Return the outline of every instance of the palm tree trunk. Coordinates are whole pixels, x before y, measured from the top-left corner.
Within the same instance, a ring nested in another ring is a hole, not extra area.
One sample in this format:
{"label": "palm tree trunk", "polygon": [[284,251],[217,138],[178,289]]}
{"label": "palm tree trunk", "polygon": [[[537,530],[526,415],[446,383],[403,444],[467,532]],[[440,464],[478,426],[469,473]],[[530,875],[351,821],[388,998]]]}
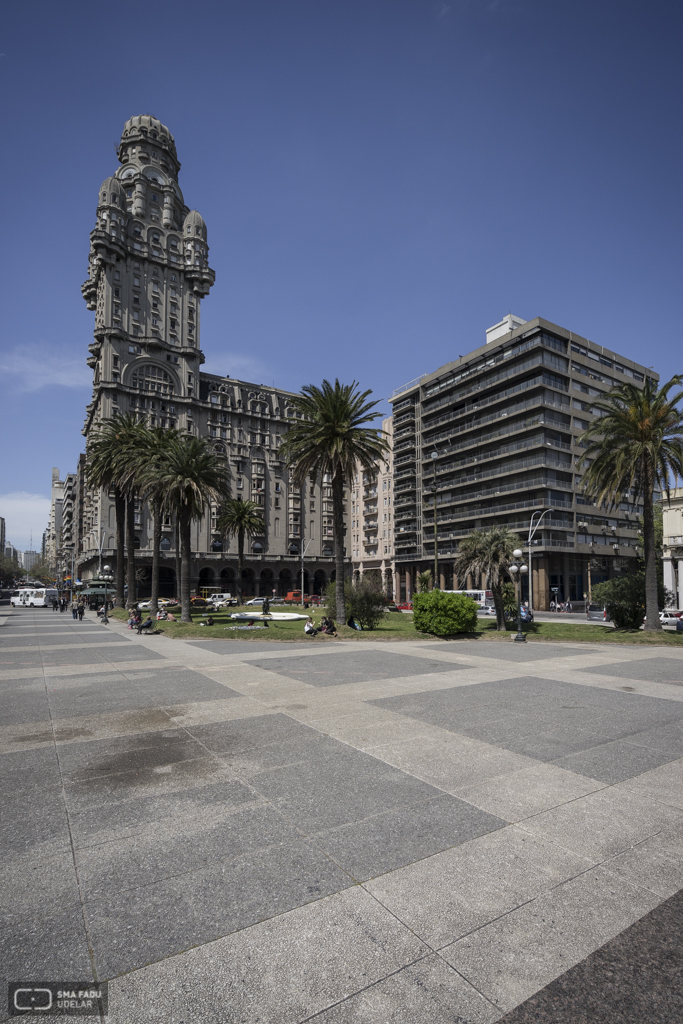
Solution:
{"label": "palm tree trunk", "polygon": [[644,628],[648,631],[657,631],[663,629],[659,617],[657,577],[654,510],[653,501],[654,477],[650,462],[646,459],[644,469],[643,525],[645,572],[646,619]]}
{"label": "palm tree trunk", "polygon": [[123,608],[125,604],[125,540],[126,518],[126,506],[125,497],[119,489],[115,488],[116,545],[116,604],[118,608]]}
{"label": "palm tree trunk", "polygon": [[179,519],[176,514],[175,521],[175,533],[174,537],[175,543],[175,571],[176,575],[175,584],[175,598],[179,603],[181,599],[181,577],[182,573],[181,564]]}
{"label": "palm tree trunk", "polygon": [[159,583],[160,553],[160,546],[162,531],[162,516],[161,503],[157,500],[152,500],[153,529],[152,577],[151,582],[151,589],[150,612],[154,614],[158,611]]}
{"label": "palm tree trunk", "polygon": [[180,514],[180,523],[179,530],[180,534],[181,556],[181,622],[191,623],[191,605],[190,601],[191,591],[191,515],[189,509],[183,508]]}
{"label": "palm tree trunk", "polygon": [[496,613],[497,627],[497,631],[505,630],[505,621],[502,583],[495,586],[491,585]]}
{"label": "palm tree trunk", "polygon": [[243,576],[244,549],[245,533],[244,528],[243,529],[238,530],[238,580],[237,584],[238,600],[241,607],[243,600],[243,586],[242,582]]}
{"label": "palm tree trunk", "polygon": [[332,482],[333,510],[335,541],[335,564],[336,578],[335,592],[337,617],[341,623],[346,624],[345,592],[344,587],[344,507],[343,498],[344,480],[342,468],[338,467],[334,475]]}
{"label": "palm tree trunk", "polygon": [[135,551],[135,500],[133,496],[129,496],[126,500],[126,539],[127,561],[127,598],[126,607],[131,608],[135,606],[136,602]]}

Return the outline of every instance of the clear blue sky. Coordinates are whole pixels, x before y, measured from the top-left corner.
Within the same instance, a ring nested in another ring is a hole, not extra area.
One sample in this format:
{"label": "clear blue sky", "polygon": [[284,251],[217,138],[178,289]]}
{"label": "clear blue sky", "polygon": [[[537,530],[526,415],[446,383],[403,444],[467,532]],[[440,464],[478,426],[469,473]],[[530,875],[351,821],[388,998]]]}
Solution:
{"label": "clear blue sky", "polygon": [[85,359],[94,321],[80,296],[99,183],[116,169],[115,146],[128,116],[148,112],[162,119],[176,137],[185,201],[206,217],[216,283],[203,308],[202,343],[210,370],[294,389],[326,377],[355,378],[385,401],[393,388],[483,343],[485,329],[507,313],[544,317],[670,375],[681,366],[681,5],[650,0],[447,0],[254,0],[96,4],[39,2],[6,5],[2,31],[3,314],[0,341],[0,513],[10,519],[9,540],[26,548],[31,524],[42,531],[52,465],[71,471],[84,444],[80,432],[90,391]]}

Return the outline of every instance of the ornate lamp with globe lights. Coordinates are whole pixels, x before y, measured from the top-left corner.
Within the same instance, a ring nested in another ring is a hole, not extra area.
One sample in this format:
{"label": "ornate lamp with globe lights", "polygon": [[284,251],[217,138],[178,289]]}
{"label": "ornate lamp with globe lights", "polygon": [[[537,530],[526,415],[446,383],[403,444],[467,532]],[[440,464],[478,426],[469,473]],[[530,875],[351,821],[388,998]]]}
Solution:
{"label": "ornate lamp with globe lights", "polygon": [[517,589],[517,622],[518,630],[517,634],[513,639],[518,642],[527,642],[522,630],[521,609],[521,587],[522,577],[528,573],[528,566],[522,562],[523,552],[519,549],[513,550],[513,557],[515,561],[510,564],[508,568]]}
{"label": "ornate lamp with globe lights", "polygon": [[105,585],[104,596],[104,609],[102,619],[102,624],[108,624],[107,610],[108,598],[107,592],[108,590],[108,585],[114,581],[114,577],[112,573],[110,565],[105,565],[102,572],[99,577],[100,581],[103,581]]}

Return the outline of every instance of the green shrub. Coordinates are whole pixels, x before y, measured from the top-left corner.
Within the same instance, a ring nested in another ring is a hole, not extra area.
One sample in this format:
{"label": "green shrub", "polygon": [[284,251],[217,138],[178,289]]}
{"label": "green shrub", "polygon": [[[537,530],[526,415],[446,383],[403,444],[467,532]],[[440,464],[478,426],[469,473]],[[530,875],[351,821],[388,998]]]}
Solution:
{"label": "green shrub", "polygon": [[[372,577],[367,580],[363,579],[353,584],[347,580],[344,587],[347,620],[351,616],[359,623],[364,630],[375,630],[386,614],[385,603],[386,597],[379,581]],[[325,602],[327,614],[333,619],[337,619],[335,583],[331,581],[326,588]]]}
{"label": "green shrub", "polygon": [[621,629],[638,630],[643,623],[645,615],[645,573],[641,571],[632,574],[616,577],[609,581],[597,584],[592,589],[592,602],[605,607],[616,628]]}
{"label": "green shrub", "polygon": [[477,606],[474,600],[460,594],[445,593],[437,590],[427,593],[420,593],[413,598],[414,624],[417,631],[431,633],[438,636],[446,636],[475,631],[477,624]]}

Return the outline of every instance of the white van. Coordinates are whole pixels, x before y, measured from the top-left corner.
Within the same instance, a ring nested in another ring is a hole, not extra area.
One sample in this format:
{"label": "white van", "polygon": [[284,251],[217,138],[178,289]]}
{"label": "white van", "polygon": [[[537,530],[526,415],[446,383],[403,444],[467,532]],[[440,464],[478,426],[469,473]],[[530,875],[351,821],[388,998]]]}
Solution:
{"label": "white van", "polygon": [[58,592],[56,588],[37,588],[30,591],[27,604],[31,607],[50,607],[53,599],[58,600],[59,596]]}
{"label": "white van", "polygon": [[22,588],[12,592],[10,599],[10,604],[14,607],[49,607],[53,599],[58,599],[58,591],[54,588]]}
{"label": "white van", "polygon": [[223,593],[219,593],[211,594],[207,599],[215,606],[224,606],[237,605],[237,600],[228,592]]}

